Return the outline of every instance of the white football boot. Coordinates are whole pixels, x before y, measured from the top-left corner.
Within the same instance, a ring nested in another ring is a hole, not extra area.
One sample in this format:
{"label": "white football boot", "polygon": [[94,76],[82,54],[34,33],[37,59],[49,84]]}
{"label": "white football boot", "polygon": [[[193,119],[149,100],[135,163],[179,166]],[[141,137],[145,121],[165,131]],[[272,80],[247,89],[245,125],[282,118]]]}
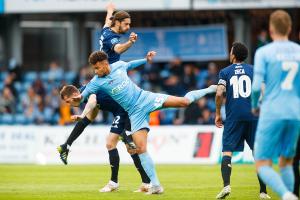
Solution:
{"label": "white football boot", "polygon": [[110,180],[107,185],[105,185],[101,190],[100,188],[99,192],[110,192],[117,191],[119,187],[119,184],[114,182]]}
{"label": "white football boot", "polygon": [[282,198],[282,200],[298,200],[298,197],[292,193],[290,192],[288,192],[284,194]]}
{"label": "white football boot", "polygon": [[160,186],[153,186],[153,185],[149,188],[148,192],[146,192],[147,195],[156,194],[162,194],[164,191],[163,187],[159,185]]}
{"label": "white football boot", "polygon": [[263,200],[266,199],[271,199],[271,197],[267,194],[263,192],[259,194],[259,198]]}
{"label": "white football boot", "polygon": [[222,189],[222,190],[216,197],[216,199],[225,199],[229,194],[230,196],[231,190],[231,189],[230,185],[226,186]]}
{"label": "white football boot", "polygon": [[148,192],[150,187],[151,187],[151,185],[147,183],[142,183],[138,189],[133,192],[139,193],[142,192]]}

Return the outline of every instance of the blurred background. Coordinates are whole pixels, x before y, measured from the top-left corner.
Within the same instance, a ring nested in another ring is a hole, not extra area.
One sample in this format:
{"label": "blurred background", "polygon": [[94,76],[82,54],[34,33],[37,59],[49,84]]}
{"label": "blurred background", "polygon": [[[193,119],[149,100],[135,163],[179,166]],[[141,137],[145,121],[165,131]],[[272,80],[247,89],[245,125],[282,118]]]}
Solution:
{"label": "blurred background", "polygon": [[[70,123],[70,114],[81,111],[71,109],[60,101],[58,94],[61,86],[65,84],[85,85],[94,74],[87,64],[88,55],[94,50],[98,50],[99,35],[105,19],[106,13],[105,7],[108,1],[104,0],[0,0],[0,107],[0,124],[37,124],[62,125]],[[300,32],[300,0],[294,0],[155,0],[151,1],[131,0],[114,0],[117,10],[126,10],[130,12],[132,18],[131,31],[138,32],[139,38],[131,49],[122,55],[121,60],[130,60],[144,57],[148,50],[154,50],[158,52],[154,65],[146,65],[129,73],[132,79],[143,89],[175,95],[184,95],[187,91],[206,87],[217,83],[219,70],[229,64],[228,57],[232,41],[239,41],[245,43],[251,51],[247,62],[251,63],[255,50],[259,47],[270,42],[268,31],[268,16],[275,8],[283,8],[289,12],[293,21],[293,30],[290,36],[291,40],[299,42]],[[159,111],[151,115],[151,124],[155,125],[186,124],[214,124],[214,96],[203,99],[186,109],[171,109]],[[101,113],[95,123],[110,124],[113,117],[107,113]],[[125,34],[124,39],[129,38]]]}

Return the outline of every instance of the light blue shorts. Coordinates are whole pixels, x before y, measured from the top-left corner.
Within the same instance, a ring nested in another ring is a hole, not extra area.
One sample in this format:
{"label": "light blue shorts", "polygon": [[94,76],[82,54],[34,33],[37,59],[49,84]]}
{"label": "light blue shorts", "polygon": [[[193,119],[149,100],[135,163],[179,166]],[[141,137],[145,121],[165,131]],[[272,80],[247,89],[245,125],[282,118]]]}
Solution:
{"label": "light blue shorts", "polygon": [[258,124],[254,148],[254,158],[257,160],[270,160],[276,158],[280,156],[287,158],[292,158],[295,156],[296,150],[297,141],[300,133],[300,121],[292,120],[281,120],[261,119],[260,117]]}
{"label": "light blue shorts", "polygon": [[149,116],[151,112],[161,109],[164,103],[169,96],[169,95],[157,93],[147,92],[149,91],[143,91],[142,95],[139,98],[137,103],[134,108],[129,111],[129,116],[131,124],[131,134],[139,130],[144,129],[144,128],[149,129]]}

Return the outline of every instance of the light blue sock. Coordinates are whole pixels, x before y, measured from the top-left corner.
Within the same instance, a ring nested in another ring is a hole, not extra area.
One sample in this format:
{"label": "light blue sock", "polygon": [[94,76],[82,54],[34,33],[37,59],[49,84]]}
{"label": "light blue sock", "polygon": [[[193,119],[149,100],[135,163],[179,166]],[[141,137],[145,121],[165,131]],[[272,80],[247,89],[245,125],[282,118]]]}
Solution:
{"label": "light blue sock", "polygon": [[153,161],[150,156],[146,151],[145,153],[139,154],[139,157],[141,161],[141,163],[146,173],[150,179],[152,184],[152,185],[157,186],[161,185],[160,184],[159,180],[156,173],[155,168]]}
{"label": "light blue sock", "polygon": [[271,189],[280,195],[280,197],[284,197],[283,196],[288,190],[284,183],[279,174],[274,171],[270,166],[263,166],[259,168],[258,171],[260,177],[264,182],[267,185],[271,187]]}
{"label": "light blue sock", "polygon": [[215,91],[211,88],[206,88],[204,89],[198,90],[194,90],[187,93],[184,97],[188,98],[190,102],[191,103],[198,100],[202,97],[206,95],[207,94],[212,93]]}
{"label": "light blue sock", "polygon": [[293,191],[294,190],[294,186],[295,178],[292,166],[287,166],[285,167],[280,169],[282,179],[285,185],[289,191]]}

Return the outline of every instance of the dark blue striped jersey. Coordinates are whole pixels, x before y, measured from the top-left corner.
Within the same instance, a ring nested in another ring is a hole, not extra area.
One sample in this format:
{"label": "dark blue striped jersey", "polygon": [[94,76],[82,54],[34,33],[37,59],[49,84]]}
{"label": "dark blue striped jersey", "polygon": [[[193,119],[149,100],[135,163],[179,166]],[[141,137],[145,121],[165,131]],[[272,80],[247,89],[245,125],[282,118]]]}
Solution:
{"label": "dark blue striped jersey", "polygon": [[110,64],[120,60],[120,54],[116,53],[114,50],[114,46],[119,43],[120,43],[120,34],[118,34],[114,32],[108,27],[104,27],[101,32],[101,35],[99,41],[100,47],[100,51],[104,51],[108,56],[108,60]]}
{"label": "dark blue striped jersey", "polygon": [[250,120],[254,120],[258,119],[251,113],[251,92],[252,88],[253,70],[253,66],[246,64],[233,64],[221,70],[219,74],[219,79],[218,84],[226,86],[226,102],[225,106],[226,114],[226,121],[235,121]]}
{"label": "dark blue striped jersey", "polygon": [[[98,108],[104,111],[106,111],[111,112],[114,116],[119,115],[127,115],[127,112],[116,102],[111,98],[108,94],[101,90],[99,90],[98,92],[97,90],[96,96],[97,104]],[[87,86],[84,86],[80,88],[80,92],[82,92],[85,88]],[[83,103],[86,103],[88,99],[86,98]]]}

